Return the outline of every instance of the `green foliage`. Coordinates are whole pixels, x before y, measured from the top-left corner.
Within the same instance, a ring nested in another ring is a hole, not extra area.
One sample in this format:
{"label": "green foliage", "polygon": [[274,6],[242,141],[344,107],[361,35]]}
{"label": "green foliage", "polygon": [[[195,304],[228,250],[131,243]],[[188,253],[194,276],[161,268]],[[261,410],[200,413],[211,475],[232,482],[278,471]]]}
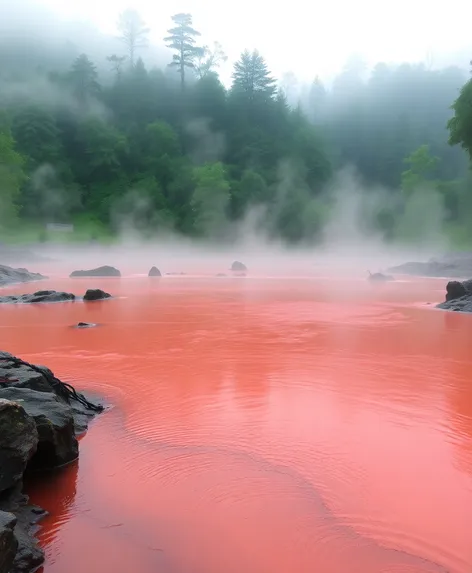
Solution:
{"label": "green foliage", "polygon": [[[128,8],[118,17],[118,32],[124,51],[96,61],[74,48],[59,59],[44,51],[34,55],[39,67],[24,64],[19,70],[7,53],[2,55],[2,77],[13,78],[16,91],[3,90],[0,96],[0,224],[14,223],[18,240],[58,239],[42,230],[46,221],[75,222],[77,230],[62,240],[109,240],[112,233],[133,229],[150,236],[168,228],[192,236],[221,238],[254,211],[264,213],[259,223],[269,233],[290,243],[319,241],[334,202],[332,176],[340,168],[353,165],[363,188],[386,188],[383,206],[364,214],[366,227],[380,231],[385,238],[417,240],[442,228],[462,241],[472,237],[468,222],[472,214],[472,184],[467,172],[468,158],[459,145],[472,156],[472,80],[465,83],[450,112],[450,106],[465,78],[458,69],[430,70],[421,65],[377,65],[369,76],[361,60],[351,59],[329,89],[317,78],[305,89],[290,72],[279,85],[259,51],[244,51],[234,65],[231,88],[226,89],[216,72],[226,57],[220,44],[200,47],[190,14],[176,14],[164,42],[174,51],[171,65],[178,73],[147,67],[138,54],[148,43],[149,28],[137,12]],[[46,97],[29,89],[34,69],[34,84],[47,86]],[[446,123],[449,129],[451,147],[447,140]]]}
{"label": "green foliage", "polygon": [[248,101],[253,101],[259,98],[264,100],[272,98],[276,92],[276,82],[271,76],[266,63],[264,59],[256,49],[252,52],[245,50],[241,55],[240,60],[237,61],[234,66],[232,91],[235,93],[245,97]]}
{"label": "green foliage", "polygon": [[194,222],[195,230],[199,235],[208,234],[218,234],[224,226],[225,217],[230,197],[229,193],[230,187],[223,164],[219,162],[211,164],[208,164],[194,169],[195,187],[191,202],[194,213]]}
{"label": "green foliage", "polygon": [[16,149],[14,140],[9,130],[3,127],[0,131],[0,225],[5,226],[10,226],[15,223],[19,207],[20,194],[22,185],[26,180],[26,176],[24,170],[24,159]]}
{"label": "green foliage", "polygon": [[100,93],[100,85],[98,81],[98,74],[95,66],[85,54],[81,54],[74,62],[68,76],[68,84],[77,101],[83,109],[95,97]]}
{"label": "green foliage", "polygon": [[449,142],[453,145],[459,145],[466,150],[472,160],[472,80],[469,80],[462,88],[459,96],[455,101],[452,106],[455,115],[449,120],[448,125],[450,136]]}
{"label": "green foliage", "polygon": [[428,182],[432,182],[439,159],[430,155],[429,145],[422,145],[408,156],[404,161],[410,168],[402,173],[401,180],[401,186],[403,193],[407,196],[411,195],[416,190],[425,186]]}

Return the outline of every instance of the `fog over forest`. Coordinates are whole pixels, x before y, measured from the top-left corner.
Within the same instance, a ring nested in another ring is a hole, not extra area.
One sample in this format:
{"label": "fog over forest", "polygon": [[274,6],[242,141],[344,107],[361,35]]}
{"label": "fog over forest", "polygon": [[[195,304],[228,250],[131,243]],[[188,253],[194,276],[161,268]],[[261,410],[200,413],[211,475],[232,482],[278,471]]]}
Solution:
{"label": "fog over forest", "polygon": [[[385,243],[412,244],[434,243],[442,247],[465,247],[472,239],[472,183],[469,170],[472,116],[468,110],[472,97],[467,64],[472,54],[457,53],[457,65],[437,65],[455,59],[450,55],[413,63],[378,63],[369,67],[363,57],[353,54],[332,78],[321,77],[315,66],[308,84],[289,71],[275,78],[263,53],[248,47],[234,63],[226,57],[224,39],[206,46],[191,14],[179,13],[167,22],[168,31],[159,44],[150,41],[150,23],[132,8],[122,12],[116,24],[116,35],[105,34],[89,23],[66,20],[35,1],[0,6],[0,239],[28,242],[55,240],[45,227],[49,223],[74,224],[72,239],[108,242],[131,230],[143,238],[177,234],[193,240],[234,241],[248,235],[298,245],[375,240]],[[231,69],[230,82],[223,77],[223,69]]]}

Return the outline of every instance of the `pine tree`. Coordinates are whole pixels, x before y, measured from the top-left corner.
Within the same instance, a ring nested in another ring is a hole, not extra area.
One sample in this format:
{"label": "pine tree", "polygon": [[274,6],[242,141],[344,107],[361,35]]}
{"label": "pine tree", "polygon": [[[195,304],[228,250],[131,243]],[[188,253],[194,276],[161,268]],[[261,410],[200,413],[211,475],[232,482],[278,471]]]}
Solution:
{"label": "pine tree", "polygon": [[233,91],[245,94],[249,100],[253,100],[259,95],[268,98],[272,98],[276,93],[276,81],[271,76],[264,58],[255,49],[252,53],[246,50],[242,54],[240,60],[235,63],[233,75],[233,83],[232,87]]}
{"label": "pine tree", "polygon": [[168,30],[169,35],[164,39],[168,48],[178,51],[173,56],[173,60],[169,65],[173,67],[177,67],[181,78],[181,85],[183,91],[185,88],[185,68],[195,69],[195,59],[203,54],[204,50],[196,45],[196,38],[201,34],[192,27],[192,17],[190,14],[180,13],[171,17],[176,26]]}

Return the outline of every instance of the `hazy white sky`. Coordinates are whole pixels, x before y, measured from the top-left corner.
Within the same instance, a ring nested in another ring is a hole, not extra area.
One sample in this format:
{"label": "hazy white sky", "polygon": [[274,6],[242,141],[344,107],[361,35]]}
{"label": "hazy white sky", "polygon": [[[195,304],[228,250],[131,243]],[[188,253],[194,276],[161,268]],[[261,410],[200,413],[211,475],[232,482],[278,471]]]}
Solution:
{"label": "hazy white sky", "polygon": [[428,53],[432,54],[434,63],[441,63],[442,55],[471,48],[470,56],[472,60],[472,39],[469,34],[472,15],[472,0],[452,0],[436,3],[426,0],[331,0],[324,2],[297,0],[279,4],[268,0],[238,0],[233,2],[215,0],[41,0],[60,13],[93,21],[104,31],[114,33],[117,14],[128,6],[138,10],[151,28],[153,42],[160,43],[170,23],[170,16],[178,12],[190,12],[194,18],[194,25],[202,34],[203,43],[221,42],[232,63],[244,48],[258,48],[276,76],[292,69],[302,80],[311,80],[315,74],[325,77],[338,71],[352,52],[362,53],[370,62],[383,61],[391,62],[424,60]]}

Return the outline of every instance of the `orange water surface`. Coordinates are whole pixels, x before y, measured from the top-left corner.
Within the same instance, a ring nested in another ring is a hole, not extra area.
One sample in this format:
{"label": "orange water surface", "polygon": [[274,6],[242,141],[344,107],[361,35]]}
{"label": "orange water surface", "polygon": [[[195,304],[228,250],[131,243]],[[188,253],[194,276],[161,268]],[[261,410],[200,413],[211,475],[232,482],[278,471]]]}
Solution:
{"label": "orange water surface", "polygon": [[[41,525],[40,540],[46,552],[45,573],[472,573],[472,316],[439,311],[427,305],[442,300],[445,280],[410,280],[375,286],[363,281],[321,278],[144,277],[130,276],[119,279],[53,279],[40,286],[83,293],[86,287],[102,287],[118,297],[104,302],[0,307],[0,347],[32,362],[48,365],[61,379],[102,396],[112,407],[94,421],[80,444],[80,461],[30,489],[32,499],[51,512]],[[78,330],[70,327],[79,320],[100,323],[96,329]],[[8,291],[37,291],[38,285],[21,286]]]}

